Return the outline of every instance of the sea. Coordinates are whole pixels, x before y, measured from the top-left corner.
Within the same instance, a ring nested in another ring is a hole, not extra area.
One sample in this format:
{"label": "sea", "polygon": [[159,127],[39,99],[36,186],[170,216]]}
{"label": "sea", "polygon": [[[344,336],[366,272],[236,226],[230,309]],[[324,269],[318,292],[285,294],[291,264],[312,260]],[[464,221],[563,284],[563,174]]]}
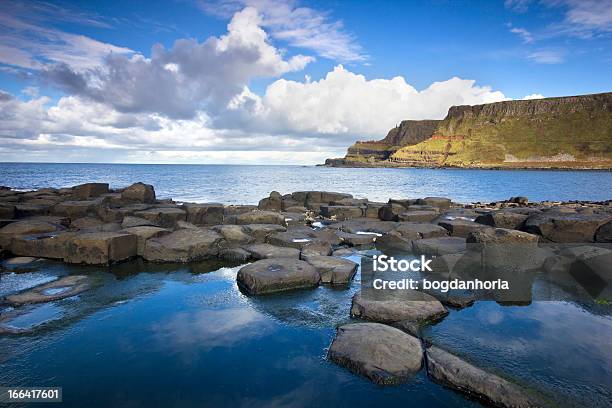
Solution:
{"label": "sea", "polygon": [[[160,265],[137,260],[109,267],[66,265],[58,261],[41,260],[27,273],[0,272],[0,297],[68,275],[85,274],[92,278],[92,288],[80,295],[54,302],[11,309],[0,304],[0,323],[23,334],[0,334],[0,387],[62,387],[63,402],[52,406],[75,407],[481,407],[480,403],[432,381],[423,368],[405,383],[394,386],[378,386],[327,359],[327,351],[339,325],[360,322],[350,316],[351,298],[360,288],[360,271],[348,287],[327,286],[264,296],[246,296],[236,285],[236,274],[242,265],[226,265],[216,261]],[[141,181],[155,185],[158,196],[186,201],[254,204],[271,191],[326,190],[345,192],[379,201],[394,197],[447,196],[458,202],[493,201],[523,194],[533,200],[604,200],[612,198],[612,174],[608,172],[455,170],[431,169],[357,169],[287,166],[128,165],[108,164],[0,164],[0,184],[22,189],[68,186],[86,182],[109,182],[113,188]],[[450,309],[445,319],[422,330],[424,340],[447,350],[476,365],[517,383],[552,407],[612,407],[612,305],[577,296],[561,301],[535,301],[523,304],[504,304],[482,300],[463,310]],[[362,251],[347,257],[357,263],[374,252]]]}
{"label": "sea", "polygon": [[108,182],[112,188],[123,187],[138,181],[154,185],[158,197],[190,202],[220,202],[226,204],[255,204],[274,190],[282,194],[307,190],[334,191],[352,194],[356,197],[385,202],[390,198],[415,198],[431,196],[444,196],[461,203],[488,202],[507,199],[513,196],[526,196],[532,201],[557,201],[580,200],[602,201],[612,199],[612,172],[608,171],[500,170],[446,169],[409,168],[405,169],[375,168],[334,168],[318,166],[271,166],[148,164],[82,164],[0,163],[0,185],[21,189],[33,189],[47,187],[66,187],[88,182]]}

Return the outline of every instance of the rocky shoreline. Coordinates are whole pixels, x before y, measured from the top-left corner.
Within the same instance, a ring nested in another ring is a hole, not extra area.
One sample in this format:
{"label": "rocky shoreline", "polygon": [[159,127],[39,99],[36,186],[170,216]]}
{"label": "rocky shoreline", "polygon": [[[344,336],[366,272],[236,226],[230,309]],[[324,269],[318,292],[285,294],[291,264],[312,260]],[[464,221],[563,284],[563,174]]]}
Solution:
{"label": "rocky shoreline", "polygon": [[608,165],[598,166],[588,165],[580,166],[571,161],[565,164],[556,162],[550,162],[545,164],[541,162],[534,163],[531,167],[527,162],[513,163],[509,163],[502,165],[473,164],[469,165],[434,165],[426,163],[405,163],[386,160],[366,162],[362,161],[351,161],[344,158],[332,158],[326,160],[324,164],[320,164],[317,166],[343,168],[395,168],[399,169],[412,168],[437,169],[458,169],[481,170],[543,170],[566,171],[603,171],[608,172],[612,171],[612,166]]}
{"label": "rocky shoreline", "polygon": [[[224,205],[220,203],[182,203],[157,199],[153,186],[139,183],[120,189],[110,189],[107,183],[88,183],[70,188],[17,191],[5,187],[0,190],[0,248],[2,255],[2,273],[26,272],[40,257],[77,265],[111,265],[136,259],[156,263],[187,263],[214,259],[241,266],[236,281],[242,291],[251,297],[295,289],[309,290],[321,285],[334,285],[341,288],[351,284],[361,265],[347,258],[357,251],[370,248],[398,253],[433,255],[438,268],[450,273],[466,262],[469,268],[486,261],[489,267],[503,268],[496,258],[470,257],[470,244],[491,250],[498,245],[525,245],[534,255],[520,254],[530,265],[518,264],[518,268],[528,269],[535,265],[560,281],[574,277],[577,271],[587,267],[609,283],[612,252],[605,244],[612,243],[612,202],[530,202],[525,196],[492,203],[457,204],[445,197],[427,197],[416,199],[393,198],[386,202],[374,202],[338,192],[300,191],[282,195],[275,191],[256,205]],[[420,333],[422,327],[445,318],[449,308],[458,309],[469,307],[476,299],[415,291],[384,297],[369,294],[363,289],[354,295],[349,315],[364,322],[340,326],[327,354],[330,360],[379,384],[398,384],[424,368],[431,379],[490,405],[504,407],[527,407],[545,405],[525,389],[422,340]],[[3,297],[0,302],[16,309],[27,304],[48,302],[73,296],[91,288],[88,275],[69,276]],[[603,302],[609,301],[608,291],[592,295]],[[4,328],[0,317],[0,334],[19,335]],[[556,243],[554,248],[542,249],[539,244]]]}

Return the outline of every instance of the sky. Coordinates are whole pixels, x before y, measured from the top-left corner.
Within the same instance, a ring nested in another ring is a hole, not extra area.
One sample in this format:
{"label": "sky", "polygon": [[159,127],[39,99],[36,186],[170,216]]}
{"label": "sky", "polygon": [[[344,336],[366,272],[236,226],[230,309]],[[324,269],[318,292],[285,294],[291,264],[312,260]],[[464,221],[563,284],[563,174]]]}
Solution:
{"label": "sky", "polygon": [[612,91],[612,0],[565,0],[297,1],[262,0],[72,1],[0,1],[0,162],[204,163],[225,164],[318,164],[330,157],[343,157],[348,146],[358,140],[378,140],[403,119],[442,119],[450,106]]}

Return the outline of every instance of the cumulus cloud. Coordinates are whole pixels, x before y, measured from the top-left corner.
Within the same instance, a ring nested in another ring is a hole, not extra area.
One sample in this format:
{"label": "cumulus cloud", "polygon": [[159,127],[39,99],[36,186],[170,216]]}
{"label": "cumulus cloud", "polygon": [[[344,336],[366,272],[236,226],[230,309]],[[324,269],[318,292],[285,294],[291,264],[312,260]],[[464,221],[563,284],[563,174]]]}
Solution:
{"label": "cumulus cloud", "polygon": [[242,122],[237,122],[234,116],[230,120],[243,126],[257,126],[258,129],[270,132],[279,131],[288,131],[305,134],[346,134],[366,136],[381,136],[403,119],[442,119],[452,105],[480,104],[505,100],[504,94],[489,87],[476,85],[475,81],[462,79],[455,77],[445,81],[433,83],[425,89],[419,91],[409,84],[400,76],[389,79],[367,79],[362,75],[351,72],[339,64],[321,80],[300,82],[280,79],[271,84],[261,98],[247,89],[231,102],[230,110],[236,111],[242,115]]}
{"label": "cumulus cloud", "polygon": [[345,31],[341,21],[331,19],[328,13],[305,7],[298,6],[295,0],[199,0],[197,3],[204,12],[222,17],[228,18],[246,6],[256,8],[262,16],[262,26],[268,30],[273,38],[285,41],[290,45],[314,51],[320,56],[342,62],[365,61],[367,57],[353,36]]}
{"label": "cumulus cloud", "polygon": [[241,91],[253,78],[279,76],[285,73],[302,69],[314,59],[308,56],[296,55],[286,60],[277,48],[269,43],[267,33],[260,27],[261,17],[254,8],[248,7],[234,15],[227,27],[228,33],[220,37],[211,37],[201,43],[193,39],[178,39],[172,48],[167,49],[158,44],[153,49],[151,59],[138,54],[130,56],[112,53],[107,56],[100,66],[80,72],[65,64],[57,64],[44,69],[44,78],[71,94],[76,94],[108,105],[121,112],[155,112],[175,118],[191,118],[200,110],[206,108],[214,111],[219,106],[225,106],[230,99]]}
{"label": "cumulus cloud", "polygon": [[[339,65],[316,81],[306,74],[303,81],[280,79],[285,73],[301,71],[314,57],[299,55],[290,56],[273,45],[266,29],[288,42],[317,41],[315,26],[286,25],[292,18],[320,18],[318,24],[331,25],[320,32],[329,34],[330,42],[316,52],[341,59],[333,48],[353,44],[326,15],[291,5],[284,9],[280,3],[259,0],[259,9],[247,7],[234,13],[224,35],[210,37],[202,42],[192,39],[179,39],[170,48],[154,45],[150,57],[80,36],[40,27],[35,32],[31,22],[0,14],[0,24],[13,24],[12,37],[21,36],[18,26],[40,37],[60,38],[54,47],[41,51],[44,41],[31,41],[21,54],[13,48],[4,48],[0,37],[0,63],[4,56],[20,63],[13,65],[35,71],[46,83],[60,88],[66,94],[54,100],[39,94],[38,88],[26,87],[16,96],[0,91],[0,153],[4,160],[163,162],[264,163],[312,164],[343,153],[348,145],[359,139],[382,138],[388,130],[404,119],[443,118],[451,105],[488,103],[507,99],[504,94],[470,80],[455,77],[417,89],[400,76],[392,78],[368,78]],[[255,93],[248,86],[254,78],[273,79],[263,93]],[[69,39],[71,48],[63,48],[62,42]],[[90,52],[71,54],[71,49]],[[357,54],[344,58],[355,60]]]}
{"label": "cumulus cloud", "polygon": [[98,150],[100,158],[107,157],[106,152],[113,151],[112,160],[138,161],[137,157],[163,162],[176,160],[220,162],[224,159],[237,163],[240,156],[255,160],[271,160],[277,163],[317,163],[328,157],[340,154],[357,139],[382,137],[393,126],[405,119],[443,118],[451,105],[487,103],[506,99],[502,92],[476,85],[474,81],[456,78],[434,83],[419,92],[401,77],[387,79],[367,79],[338,65],[321,80],[300,82],[281,79],[269,85],[262,97],[246,88],[231,100],[225,109],[212,116],[207,111],[199,110],[192,118],[178,119],[156,112],[122,112],[104,103],[80,96],[64,96],[55,105],[46,97],[35,97],[25,101],[6,93],[0,94],[0,150],[8,158],[26,150],[31,155],[37,152],[53,152],[57,150],[77,152],[85,157]]}

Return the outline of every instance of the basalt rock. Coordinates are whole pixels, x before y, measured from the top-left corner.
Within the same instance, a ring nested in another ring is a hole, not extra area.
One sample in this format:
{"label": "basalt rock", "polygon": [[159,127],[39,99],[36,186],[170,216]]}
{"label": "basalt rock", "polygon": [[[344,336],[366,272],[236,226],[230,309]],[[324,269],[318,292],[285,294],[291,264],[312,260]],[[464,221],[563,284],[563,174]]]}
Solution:
{"label": "basalt rock", "polygon": [[413,251],[417,254],[436,256],[461,252],[466,251],[466,239],[459,237],[440,237],[438,238],[432,238],[412,241],[413,245]]}
{"label": "basalt rock", "polygon": [[438,222],[438,226],[439,225],[447,230],[451,236],[467,238],[466,237],[472,232],[478,231],[484,228],[489,228],[485,225],[481,224],[471,221],[463,220],[454,219],[456,220],[447,220]]}
{"label": "basalt rock", "polygon": [[483,370],[435,346],[432,346],[426,350],[427,356],[426,362],[428,375],[436,382],[484,402],[488,405],[507,408],[524,408],[541,406],[519,386],[489,372]]}
{"label": "basalt rock", "polygon": [[135,212],[134,215],[140,218],[143,218],[151,222],[155,225],[166,228],[173,228],[177,226],[178,221],[186,221],[186,213],[183,209],[176,207],[160,207],[158,208],[152,208],[142,211]]}
{"label": "basalt rock", "polygon": [[140,182],[132,185],[126,188],[122,191],[121,196],[122,200],[128,202],[151,203],[155,203],[156,198],[155,191],[152,185],[146,184]]}
{"label": "basalt rock", "polygon": [[297,289],[316,287],[320,281],[319,273],[309,263],[297,259],[281,258],[259,260],[240,269],[237,275],[237,281],[240,287],[248,293],[252,295],[257,295],[283,291]]}
{"label": "basalt rock", "polygon": [[362,217],[364,214],[364,208],[356,206],[336,205],[322,205],[320,208],[320,213],[322,217],[329,218],[334,218],[338,220],[343,220]]}
{"label": "basalt rock", "polygon": [[14,306],[20,306],[26,304],[31,304],[48,302],[58,300],[77,295],[91,288],[90,280],[87,276],[79,275],[70,275],[42,285],[40,285],[15,295],[10,295],[5,298],[5,301]]}
{"label": "basalt rock", "polygon": [[286,225],[285,217],[277,212],[267,211],[251,211],[245,213],[239,214],[236,218],[236,224],[242,225],[249,224],[271,224]]}
{"label": "basalt rock", "polygon": [[418,339],[395,328],[377,323],[360,323],[341,326],[337,328],[336,336],[331,345],[328,352],[328,359],[344,367],[357,374],[364,376],[374,383],[385,385],[397,384],[405,381],[412,375],[419,371],[422,365],[423,353],[421,344]]}
{"label": "basalt rock", "polygon": [[300,250],[293,248],[284,247],[280,247],[269,244],[254,244],[256,245],[251,245],[244,248],[247,252],[249,252],[253,258],[257,259],[280,258],[290,258],[299,259],[300,255]]}
{"label": "basalt rock", "polygon": [[145,244],[144,253],[143,258],[148,261],[157,262],[176,262],[183,263],[212,258],[217,256],[224,243],[223,237],[216,232],[208,229],[182,229],[160,237],[148,239]]}
{"label": "basalt rock", "polygon": [[490,226],[499,228],[516,229],[520,229],[529,216],[521,213],[508,211],[495,211],[484,214],[478,216],[475,221],[478,223]]}
{"label": "basalt rock", "polygon": [[260,200],[258,207],[261,210],[281,211],[283,209],[283,205],[282,201],[283,201],[281,194],[275,191],[271,192],[269,197],[264,199]]}
{"label": "basalt rock", "polygon": [[101,196],[101,195],[109,193],[109,183],[87,183],[73,187],[74,194],[77,199],[82,200],[87,200]]}
{"label": "basalt rock", "polygon": [[381,323],[394,323],[404,321],[415,322],[413,323],[424,324],[436,321],[444,317],[448,313],[442,304],[436,299],[428,294],[412,290],[383,290],[367,289],[354,295],[352,301],[351,312],[351,316]]}
{"label": "basalt rock", "polygon": [[287,230],[287,228],[281,225],[277,224],[251,224],[249,225],[244,225],[245,232],[249,235],[253,236],[257,242],[264,242],[267,238],[269,236],[277,232],[283,232]]}
{"label": "basalt rock", "polygon": [[183,207],[187,213],[186,221],[196,225],[215,225],[222,224],[224,220],[225,209],[222,203],[203,203],[199,204],[191,203],[185,203]]}
{"label": "basalt rock", "polygon": [[125,233],[105,232],[94,232],[90,233],[83,233],[75,235],[68,242],[64,261],[68,263],[81,264],[102,264],[106,265],[126,260],[131,258],[137,255],[138,240],[135,235]]}
{"label": "basalt rock", "polygon": [[352,280],[357,270],[358,265],[350,260],[342,258],[327,256],[308,255],[302,258],[315,268],[320,275],[322,283],[339,284],[347,284]]}
{"label": "basalt rock", "polygon": [[171,230],[153,226],[149,226],[146,225],[142,226],[137,226],[126,228],[120,231],[122,232],[134,235],[137,237],[137,255],[142,256],[144,255],[146,241],[151,238],[159,237],[166,234],[171,233]]}

